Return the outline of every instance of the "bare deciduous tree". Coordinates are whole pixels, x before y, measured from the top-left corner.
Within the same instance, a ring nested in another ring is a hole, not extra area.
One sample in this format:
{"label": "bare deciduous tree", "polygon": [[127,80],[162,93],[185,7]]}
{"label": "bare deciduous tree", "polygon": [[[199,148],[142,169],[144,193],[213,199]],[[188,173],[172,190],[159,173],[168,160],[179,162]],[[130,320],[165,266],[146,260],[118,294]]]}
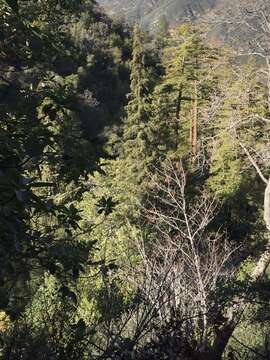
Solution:
{"label": "bare deciduous tree", "polygon": [[[139,246],[144,266],[144,278],[149,280],[143,282],[141,289],[148,296],[149,302],[154,301],[161,322],[169,319],[172,314],[180,317],[186,338],[196,340],[193,344],[199,359],[220,360],[225,352],[226,347],[249,304],[248,300],[244,295],[235,297],[230,305],[217,298],[220,287],[225,285],[229,281],[234,281],[235,270],[233,264],[234,249],[230,248],[224,235],[220,231],[216,232],[210,231],[210,225],[218,210],[216,202],[202,193],[197,194],[196,201],[189,199],[186,181],[186,176],[182,166],[180,171],[171,165],[158,172],[159,175],[155,182],[155,194],[154,199],[146,211],[147,220],[155,228],[158,239],[149,253],[142,242]],[[265,184],[264,219],[269,239],[265,246],[265,250],[260,255],[250,277],[253,284],[262,277],[270,263],[270,181],[264,176],[262,171],[245,145],[239,143],[243,150]]]}
{"label": "bare deciduous tree", "polygon": [[141,289],[149,298],[149,303],[155,303],[161,323],[165,323],[172,316],[177,316],[182,322],[184,337],[194,344],[195,350],[202,354],[208,352],[211,345],[210,340],[217,325],[220,321],[222,305],[218,296],[220,288],[233,278],[233,272],[232,260],[234,251],[229,245],[224,234],[220,231],[211,231],[209,226],[216,215],[218,210],[217,202],[203,193],[199,193],[192,201],[188,195],[186,174],[181,163],[180,171],[171,164],[166,164],[161,171],[157,170],[157,176],[154,181],[154,195],[151,202],[145,211],[147,219],[156,233],[156,240],[150,251],[146,250],[144,242],[140,242],[138,247],[143,260],[143,277],[149,280],[143,282]]}

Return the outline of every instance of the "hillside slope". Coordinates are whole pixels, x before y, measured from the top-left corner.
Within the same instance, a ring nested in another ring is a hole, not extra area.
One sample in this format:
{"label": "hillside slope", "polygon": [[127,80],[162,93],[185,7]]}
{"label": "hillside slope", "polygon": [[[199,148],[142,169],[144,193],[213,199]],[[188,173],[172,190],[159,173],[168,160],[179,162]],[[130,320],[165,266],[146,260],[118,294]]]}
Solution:
{"label": "hillside slope", "polygon": [[165,16],[170,24],[175,24],[187,20],[195,21],[202,16],[207,14],[212,10],[220,6],[224,6],[230,0],[98,0],[101,6],[103,6],[108,13],[125,17],[127,20],[131,22],[139,20],[143,26],[152,29],[156,28],[160,18]]}

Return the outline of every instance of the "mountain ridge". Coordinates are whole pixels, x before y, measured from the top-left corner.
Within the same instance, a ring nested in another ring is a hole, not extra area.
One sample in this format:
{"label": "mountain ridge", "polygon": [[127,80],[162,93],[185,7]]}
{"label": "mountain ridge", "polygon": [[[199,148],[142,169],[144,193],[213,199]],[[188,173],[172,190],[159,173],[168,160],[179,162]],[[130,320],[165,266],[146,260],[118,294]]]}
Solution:
{"label": "mountain ridge", "polygon": [[164,18],[172,25],[187,21],[197,21],[202,17],[217,9],[226,7],[226,4],[229,4],[230,0],[98,0],[99,4],[104,8],[106,12],[114,16],[118,16],[123,17],[126,21],[131,23],[138,22],[145,28],[155,30],[158,26],[160,19]]}

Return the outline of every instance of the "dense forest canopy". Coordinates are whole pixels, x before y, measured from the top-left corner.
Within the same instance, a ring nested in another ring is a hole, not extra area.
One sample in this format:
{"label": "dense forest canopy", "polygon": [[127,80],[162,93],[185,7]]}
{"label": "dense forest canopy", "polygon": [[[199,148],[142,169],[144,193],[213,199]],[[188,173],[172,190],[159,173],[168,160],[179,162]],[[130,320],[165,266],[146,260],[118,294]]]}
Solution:
{"label": "dense forest canopy", "polygon": [[[234,11],[211,12],[214,2],[206,1],[209,11],[208,24],[188,21],[173,27],[165,16],[161,16],[154,35],[145,31],[137,24],[131,26],[115,17],[109,17],[95,0],[0,0],[0,265],[0,359],[80,360],[84,359],[189,360],[242,360],[269,359],[270,321],[270,185],[269,158],[270,90],[270,6],[266,0],[236,2]],[[217,42],[211,34],[216,24],[227,32],[229,43]],[[167,3],[151,1],[152,6]]]}

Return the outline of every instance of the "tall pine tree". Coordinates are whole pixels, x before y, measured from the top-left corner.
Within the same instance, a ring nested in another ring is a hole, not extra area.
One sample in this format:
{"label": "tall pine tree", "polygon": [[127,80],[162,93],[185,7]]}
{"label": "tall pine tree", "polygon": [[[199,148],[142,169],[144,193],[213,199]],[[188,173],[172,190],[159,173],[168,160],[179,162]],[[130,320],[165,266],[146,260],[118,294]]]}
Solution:
{"label": "tall pine tree", "polygon": [[131,73],[130,77],[131,81],[129,99],[126,109],[126,117],[123,129],[123,157],[142,161],[146,159],[147,151],[149,143],[149,135],[147,126],[149,119],[149,101],[147,72],[145,65],[145,56],[142,41],[142,34],[137,24],[134,29],[133,40],[133,47],[131,65]]}
{"label": "tall pine tree", "polygon": [[[129,100],[126,109],[126,115],[123,121],[122,133],[118,138],[117,144],[119,154],[117,158],[105,161],[103,168],[105,175],[101,173],[97,173],[91,178],[92,189],[90,193],[85,195],[85,199],[83,207],[87,217],[91,218],[96,217],[98,224],[102,220],[102,225],[98,226],[94,231],[96,237],[100,239],[106,259],[118,256],[120,262],[119,254],[124,254],[132,243],[133,238],[138,238],[139,224],[141,217],[141,209],[143,199],[146,193],[148,168],[151,163],[151,137],[150,122],[149,81],[147,68],[145,64],[145,51],[143,45],[143,36],[138,26],[135,26],[133,34],[133,45],[132,58],[130,64],[130,74],[131,82]],[[108,201],[112,201],[115,205],[115,210],[103,220],[103,213],[99,216],[96,198],[97,200],[101,198]],[[106,240],[110,238],[110,245]]]}
{"label": "tall pine tree", "polygon": [[169,41],[163,52],[163,59],[162,63],[165,73],[160,83],[156,87],[153,98],[153,127],[157,134],[156,138],[158,142],[156,147],[164,157],[168,152],[177,156],[191,153],[193,158],[197,157],[200,110],[208,100],[209,96],[215,85],[215,77],[211,73],[211,68],[216,59],[216,50],[210,48],[205,45],[200,31],[196,27],[186,24],[178,27],[171,31]]}

